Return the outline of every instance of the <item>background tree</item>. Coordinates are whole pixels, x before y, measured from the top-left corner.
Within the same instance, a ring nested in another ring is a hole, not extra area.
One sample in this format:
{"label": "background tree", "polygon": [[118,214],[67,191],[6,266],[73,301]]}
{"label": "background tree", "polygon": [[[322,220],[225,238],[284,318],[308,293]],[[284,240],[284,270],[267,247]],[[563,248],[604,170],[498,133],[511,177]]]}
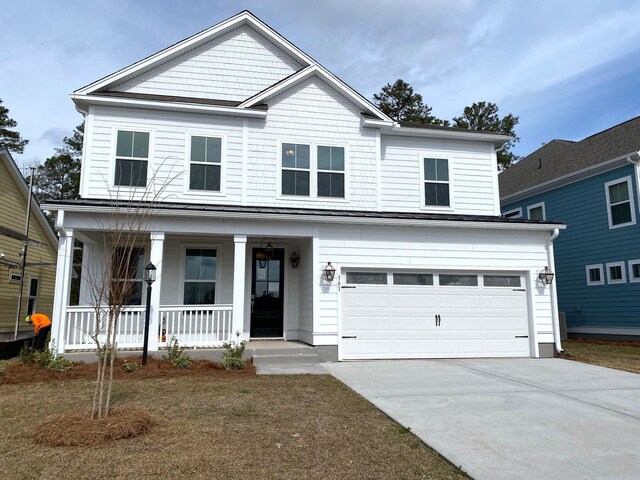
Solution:
{"label": "background tree", "polygon": [[2,101],[0,98],[0,144],[2,144],[11,152],[22,154],[24,150],[24,147],[28,144],[28,140],[22,138],[18,132],[14,130],[17,126],[17,122],[9,117],[9,110],[2,105]]}
{"label": "background tree", "polygon": [[478,130],[489,132],[503,133],[512,137],[510,141],[506,143],[503,149],[497,153],[498,163],[498,168],[504,170],[513,164],[519,158],[511,151],[512,147],[521,139],[515,134],[515,127],[519,121],[519,117],[515,116],[510,113],[502,118],[498,115],[499,109],[495,103],[481,101],[483,102],[474,103],[470,106],[465,107],[462,115],[458,117],[453,117],[453,126],[458,128]]}
{"label": "background tree", "polygon": [[413,87],[401,79],[397,79],[393,85],[388,84],[381,88],[381,92],[373,95],[375,105],[383,112],[397,122],[413,122],[448,126],[449,122],[441,120],[431,115],[432,108],[425,104],[421,95],[414,92]]}
{"label": "background tree", "polygon": [[79,195],[81,161],[84,132],[84,122],[74,129],[72,136],[63,138],[63,146],[55,149],[55,154],[47,159],[44,163],[38,167],[36,175],[36,197],[40,203],[50,200],[59,200],[76,199]]}

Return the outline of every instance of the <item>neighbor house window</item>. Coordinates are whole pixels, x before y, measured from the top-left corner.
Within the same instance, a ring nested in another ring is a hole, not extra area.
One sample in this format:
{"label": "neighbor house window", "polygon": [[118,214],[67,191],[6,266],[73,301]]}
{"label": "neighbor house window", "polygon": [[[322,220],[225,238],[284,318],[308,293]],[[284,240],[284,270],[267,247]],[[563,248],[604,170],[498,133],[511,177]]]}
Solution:
{"label": "neighbor house window", "polygon": [[632,283],[640,282],[640,259],[638,260],[631,260],[628,262],[629,268],[629,281]]}
{"label": "neighbor house window", "polygon": [[196,304],[215,304],[215,293],[217,262],[216,253],[216,249],[187,248],[185,256],[184,294],[183,298],[185,304],[189,305]]}
{"label": "neighbor house window", "polygon": [[597,264],[593,265],[586,265],[586,275],[587,285],[591,286],[598,285],[604,285],[604,277],[602,264]]}
{"label": "neighbor house window", "polygon": [[606,264],[608,280],[608,284],[617,284],[626,283],[625,262],[612,262]]}
{"label": "neighbor house window", "polygon": [[522,208],[518,208],[516,209],[510,210],[503,213],[503,217],[506,218],[521,218],[522,216]]}
{"label": "neighbor house window", "polygon": [[636,222],[633,201],[631,195],[631,178],[627,177],[626,179],[616,180],[605,184],[608,213],[609,227],[614,228],[635,224]]}
{"label": "neighbor house window", "polygon": [[117,133],[116,158],[114,185],[121,186],[146,187],[147,181],[147,171],[149,155],[149,132],[119,131]]}
{"label": "neighbor house window", "polygon": [[144,249],[140,247],[115,247],[112,260],[112,274],[114,278],[114,288],[111,292],[111,302],[122,302],[122,305],[141,305],[142,301],[144,261]]}
{"label": "neighbor house window", "polygon": [[344,198],[345,182],[344,174],[345,166],[345,155],[343,147],[339,147],[317,146],[317,193],[319,197],[329,197]]}
{"label": "neighbor house window", "polygon": [[448,159],[424,158],[424,180],[425,202],[425,206],[442,206],[446,207],[450,206],[449,164]]}
{"label": "neighbor house window", "polygon": [[546,219],[545,211],[545,207],[544,203],[540,203],[527,207],[528,215],[529,220],[536,220],[541,221]]}
{"label": "neighbor house window", "polygon": [[29,291],[27,309],[27,315],[31,315],[36,313],[37,307],[37,300],[39,288],[39,279],[31,276],[29,284]]}
{"label": "neighbor house window", "polygon": [[310,188],[310,145],[282,143],[282,195],[309,196]]}
{"label": "neighbor house window", "polygon": [[213,137],[191,136],[190,161],[190,171],[189,190],[195,190],[220,192],[221,186],[222,139]]}

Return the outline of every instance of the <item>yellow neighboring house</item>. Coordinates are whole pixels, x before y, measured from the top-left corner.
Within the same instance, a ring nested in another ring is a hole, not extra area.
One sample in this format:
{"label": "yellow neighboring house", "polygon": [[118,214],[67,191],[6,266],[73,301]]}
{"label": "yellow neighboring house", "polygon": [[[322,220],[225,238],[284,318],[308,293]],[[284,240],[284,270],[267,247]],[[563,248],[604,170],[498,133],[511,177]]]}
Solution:
{"label": "yellow neighboring house", "polygon": [[[28,185],[8,151],[0,144],[0,338],[6,339],[14,332],[20,284],[20,264],[29,191]],[[30,332],[34,328],[22,321],[27,314],[37,312],[52,316],[57,254],[57,237],[34,198],[32,203],[28,250],[23,291],[23,297],[20,318],[20,332]]]}

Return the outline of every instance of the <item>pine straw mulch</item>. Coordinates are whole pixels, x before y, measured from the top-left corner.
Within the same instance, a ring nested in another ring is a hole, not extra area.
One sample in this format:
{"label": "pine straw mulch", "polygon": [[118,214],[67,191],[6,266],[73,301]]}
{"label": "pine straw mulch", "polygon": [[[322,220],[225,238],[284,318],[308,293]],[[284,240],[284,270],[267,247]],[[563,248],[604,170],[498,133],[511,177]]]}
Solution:
{"label": "pine straw mulch", "polygon": [[[123,370],[122,365],[125,361],[134,361],[141,364],[139,357],[125,357],[116,359],[114,370],[114,380],[138,380],[142,379],[193,376],[234,377],[255,375],[255,368],[249,361],[245,370],[227,371],[222,369],[218,363],[205,360],[194,360],[192,366],[186,369],[177,369],[168,361],[149,358],[146,366],[142,366],[135,372],[128,373]],[[19,384],[68,380],[96,379],[97,371],[97,365],[93,363],[74,363],[70,371],[64,372],[53,372],[44,368],[39,368],[35,363],[23,364],[16,362],[8,366],[3,374],[0,374],[0,385],[7,384]]]}
{"label": "pine straw mulch", "polygon": [[36,427],[34,434],[35,441],[40,444],[52,446],[91,446],[126,438],[130,438],[147,433],[156,422],[156,421],[148,412],[130,406],[120,406],[112,409],[108,417],[92,420],[90,411],[64,415],[48,421]]}

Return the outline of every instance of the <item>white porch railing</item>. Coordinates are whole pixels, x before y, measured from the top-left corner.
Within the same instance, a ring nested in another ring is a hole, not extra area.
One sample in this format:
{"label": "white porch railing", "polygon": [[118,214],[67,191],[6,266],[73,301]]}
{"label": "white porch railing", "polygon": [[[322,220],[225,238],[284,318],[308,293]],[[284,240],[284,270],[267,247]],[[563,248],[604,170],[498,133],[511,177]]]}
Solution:
{"label": "white porch railing", "polygon": [[[181,305],[177,306],[160,306],[159,338],[159,346],[166,346],[172,337],[176,337],[181,346],[190,347],[215,347],[232,340],[232,305]],[[94,350],[97,346],[91,336],[96,330],[96,308],[88,306],[74,306],[66,308],[66,318],[67,322],[64,335],[64,350]],[[134,306],[123,309],[120,316],[116,338],[117,349],[139,349],[143,347],[144,335],[145,307]],[[102,327],[107,325],[107,309],[103,308],[99,311]],[[102,344],[106,337],[106,332],[100,332],[98,338]]]}
{"label": "white porch railing", "polygon": [[177,306],[160,306],[160,346],[165,346],[170,342],[172,337],[176,337],[180,345],[190,347],[220,346],[225,342],[231,341],[232,335],[232,305],[181,305]]}
{"label": "white porch railing", "polygon": [[[74,306],[67,308],[67,323],[65,331],[65,350],[96,349],[96,344],[91,336],[97,329],[95,307]],[[144,321],[145,307],[134,306],[125,308],[121,313],[116,334],[116,347],[122,349],[129,348],[142,348],[144,336]],[[106,334],[107,316],[108,312],[105,307],[99,310],[101,331],[98,335],[101,345],[106,340]]]}

